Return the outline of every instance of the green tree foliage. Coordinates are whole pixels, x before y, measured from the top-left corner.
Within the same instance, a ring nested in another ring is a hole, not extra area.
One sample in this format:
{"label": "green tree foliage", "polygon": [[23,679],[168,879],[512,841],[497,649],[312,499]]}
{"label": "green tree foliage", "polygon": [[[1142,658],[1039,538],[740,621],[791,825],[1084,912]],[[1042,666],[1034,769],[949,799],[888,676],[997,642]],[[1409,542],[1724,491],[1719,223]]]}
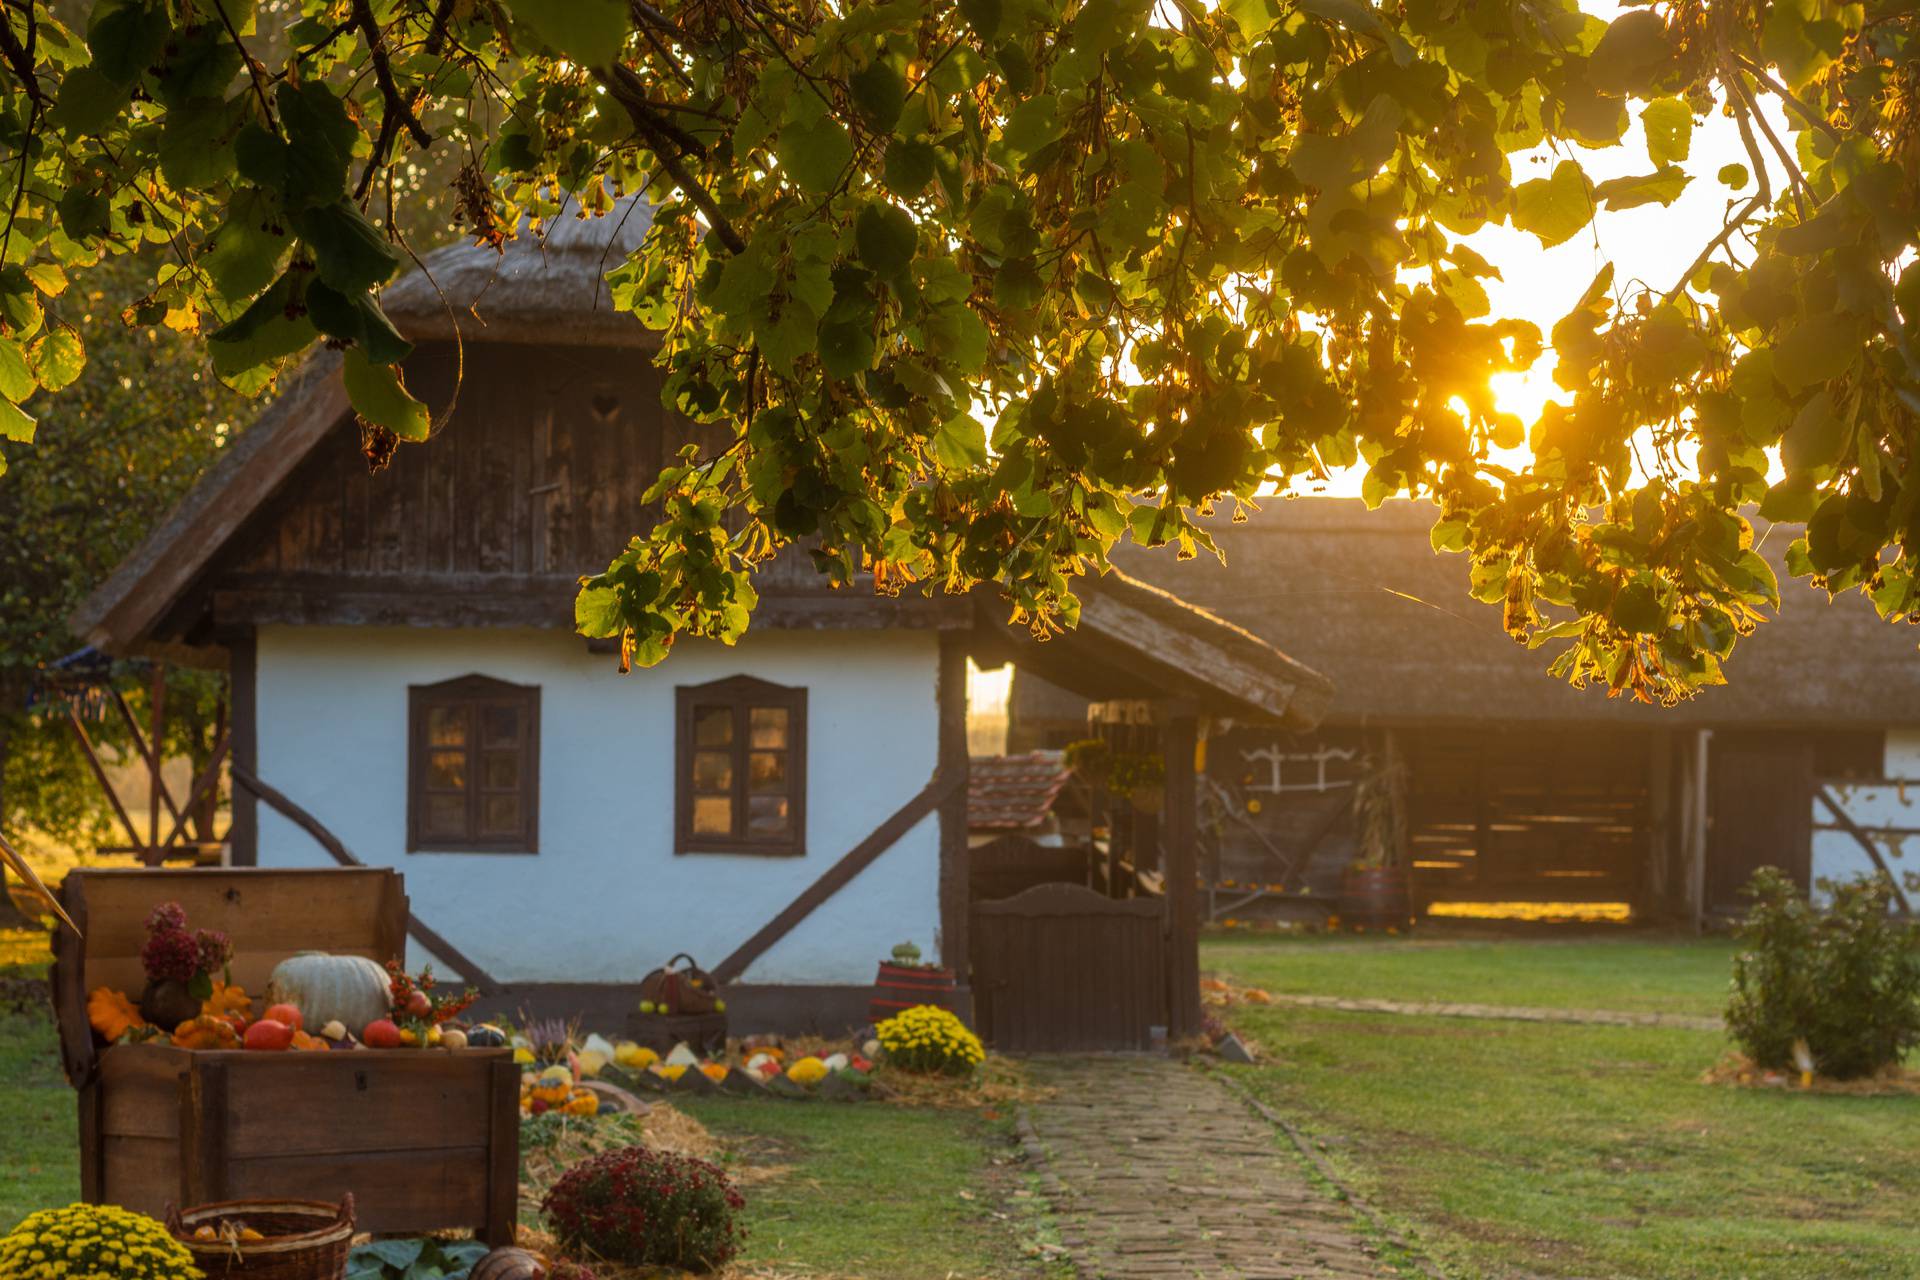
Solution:
{"label": "green tree foliage", "polygon": [[[0,816],[0,824],[16,835],[27,826],[64,844],[126,843],[57,702],[28,705],[42,666],[77,647],[65,618],[197,478],[227,438],[246,402],[210,377],[199,345],[160,325],[127,326],[117,312],[153,276],[152,254],[131,254],[109,260],[78,278],[56,299],[66,322],[87,333],[92,356],[69,387],[27,401],[40,424],[33,442],[15,448],[16,469],[0,482]],[[176,671],[168,704],[167,753],[205,760],[210,751],[217,679]],[[132,747],[117,714],[88,721],[89,734],[110,754]],[[128,702],[144,724],[148,710],[142,677],[128,680]]]}
{"label": "green tree foliage", "polygon": [[[1920,273],[1909,265],[1920,203],[1920,17],[1902,0],[1665,0],[1603,23],[1567,0],[1501,4],[1446,0],[662,0],[301,0],[290,22],[257,22],[252,0],[99,0],[82,24],[62,25],[42,0],[4,2],[11,201],[0,253],[0,434],[24,440],[35,428],[23,399],[77,374],[81,342],[59,302],[63,282],[140,243],[167,255],[135,318],[181,317],[202,333],[221,377],[254,392],[317,339],[352,347],[347,385],[362,416],[408,440],[432,431],[397,365],[407,349],[376,301],[406,255],[391,233],[432,156],[460,157],[439,224],[495,240],[577,191],[587,210],[643,188],[659,209],[646,245],[618,270],[616,297],[661,333],[668,402],[730,442],[667,468],[656,486],[667,515],[581,591],[579,624],[653,663],[680,633],[736,638],[752,614],[751,565],[799,538],[835,580],[871,569],[882,590],[997,582],[1036,631],[1074,622],[1073,582],[1124,537],[1191,555],[1210,546],[1196,515],[1361,463],[1370,501],[1414,492],[1441,504],[1435,546],[1472,555],[1475,595],[1501,604],[1513,635],[1562,645],[1556,671],[1660,701],[1720,679],[1720,662],[1778,598],[1741,507],[1808,524],[1792,567],[1835,590],[1861,588],[1890,619],[1913,616],[1920,484],[1911,482]],[[1579,234],[1599,211],[1672,200],[1689,182],[1693,123],[1715,109],[1733,115],[1754,184],[1681,279],[1628,283],[1607,270],[1551,333],[1490,312],[1483,281],[1499,273],[1460,238],[1503,221],[1551,245]],[[1570,400],[1527,423],[1496,409],[1488,377],[1532,365],[1549,342]],[[1623,143],[1634,110],[1646,118],[1644,172],[1596,183],[1577,156]],[[1546,175],[1519,181],[1508,156],[1545,145],[1559,157]],[[1526,442],[1530,465],[1502,466],[1495,449]]]}

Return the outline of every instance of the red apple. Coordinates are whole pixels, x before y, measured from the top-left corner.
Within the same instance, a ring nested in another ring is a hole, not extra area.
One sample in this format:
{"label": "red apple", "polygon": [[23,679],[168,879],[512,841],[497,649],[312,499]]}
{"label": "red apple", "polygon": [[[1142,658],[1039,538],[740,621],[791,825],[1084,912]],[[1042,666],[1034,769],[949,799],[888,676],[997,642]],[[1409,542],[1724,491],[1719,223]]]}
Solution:
{"label": "red apple", "polygon": [[275,1020],[295,1030],[304,1029],[302,1014],[296,1006],[288,1003],[278,1003],[268,1007],[262,1016],[267,1019]]}
{"label": "red apple", "polygon": [[272,1018],[262,1018],[249,1025],[245,1033],[243,1043],[247,1050],[280,1051],[289,1049],[292,1043],[294,1029],[286,1024]]}
{"label": "red apple", "polygon": [[409,996],[405,1004],[404,1012],[412,1017],[422,1019],[427,1018],[432,1012],[432,1002],[425,992],[416,989]]}
{"label": "red apple", "polygon": [[390,1019],[382,1019],[373,1020],[364,1029],[360,1040],[370,1048],[379,1049],[395,1049],[401,1047],[402,1041],[399,1027]]}

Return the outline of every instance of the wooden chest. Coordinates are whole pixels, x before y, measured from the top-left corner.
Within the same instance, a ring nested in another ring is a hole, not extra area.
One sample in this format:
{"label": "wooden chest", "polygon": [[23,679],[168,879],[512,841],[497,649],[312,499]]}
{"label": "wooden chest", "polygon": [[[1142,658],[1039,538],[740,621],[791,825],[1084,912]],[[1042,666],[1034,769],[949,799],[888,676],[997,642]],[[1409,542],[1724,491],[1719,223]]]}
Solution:
{"label": "wooden chest", "polygon": [[79,1091],[82,1195],[89,1203],[114,1203],[159,1216],[169,1207],[260,1196],[334,1200],[351,1190],[361,1231],[400,1234],[467,1228],[494,1245],[512,1242],[517,1214],[519,1070],[507,1049],[298,1052],[190,1051],[159,1043],[114,1045],[97,1052],[85,1008],[87,992],[104,984],[136,997],[145,982],[139,956],[146,916],[158,902],[180,902],[192,927],[223,930],[234,942],[233,976],[259,1003],[273,965],[297,951],[316,950],[388,960],[403,955],[408,909],[400,875],[388,869],[331,868],[310,870],[200,869],[74,871],[62,886],[63,903],[85,935],[57,934],[53,981],[66,1072]]}

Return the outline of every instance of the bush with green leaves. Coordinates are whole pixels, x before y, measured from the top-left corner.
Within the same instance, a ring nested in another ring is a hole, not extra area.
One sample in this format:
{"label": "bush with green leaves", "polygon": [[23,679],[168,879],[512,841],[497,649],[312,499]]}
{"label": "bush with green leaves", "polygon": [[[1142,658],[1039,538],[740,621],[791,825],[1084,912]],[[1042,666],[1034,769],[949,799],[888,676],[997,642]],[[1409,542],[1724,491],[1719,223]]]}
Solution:
{"label": "bush with green leaves", "polygon": [[1726,1021],[1735,1040],[1754,1064],[1770,1070],[1794,1067],[1794,1042],[1804,1040],[1816,1072],[1838,1080],[1868,1075],[1897,1062],[1920,1042],[1920,932],[1889,914],[1893,883],[1883,874],[1817,882],[1829,903],[1814,905],[1784,873],[1771,867],[1759,870],[1744,891],[1754,904],[1738,930],[1745,948],[1736,958]]}
{"label": "bush with green leaves", "polygon": [[464,1280],[475,1263],[488,1252],[488,1245],[474,1240],[446,1241],[430,1238],[411,1238],[375,1241],[357,1246],[350,1253],[344,1280]]}

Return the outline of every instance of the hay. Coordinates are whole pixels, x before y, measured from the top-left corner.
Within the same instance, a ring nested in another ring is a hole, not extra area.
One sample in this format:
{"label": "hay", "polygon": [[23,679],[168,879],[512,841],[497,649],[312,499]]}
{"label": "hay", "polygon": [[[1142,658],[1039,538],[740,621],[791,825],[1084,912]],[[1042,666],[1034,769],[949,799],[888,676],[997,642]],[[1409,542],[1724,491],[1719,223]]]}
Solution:
{"label": "hay", "polygon": [[874,1074],[874,1098],[884,1103],[912,1107],[992,1111],[1045,1100],[1055,1095],[1055,1089],[1033,1083],[1024,1064],[990,1054],[972,1076],[928,1075],[905,1072],[883,1066]]}
{"label": "hay", "polygon": [[1920,1096],[1920,1071],[1900,1065],[1891,1065],[1870,1076],[1847,1080],[1839,1080],[1817,1076],[1806,1086],[1801,1085],[1797,1073],[1772,1071],[1757,1067],[1746,1055],[1735,1052],[1729,1054],[1701,1075],[1700,1082],[1707,1085],[1823,1095],[1859,1097]]}
{"label": "hay", "polygon": [[723,1151],[720,1141],[696,1120],[664,1102],[652,1102],[644,1115],[610,1114],[584,1117],[552,1113],[522,1125],[521,1178],[521,1203],[537,1206],[565,1170],[593,1156],[635,1145],[717,1161]]}

